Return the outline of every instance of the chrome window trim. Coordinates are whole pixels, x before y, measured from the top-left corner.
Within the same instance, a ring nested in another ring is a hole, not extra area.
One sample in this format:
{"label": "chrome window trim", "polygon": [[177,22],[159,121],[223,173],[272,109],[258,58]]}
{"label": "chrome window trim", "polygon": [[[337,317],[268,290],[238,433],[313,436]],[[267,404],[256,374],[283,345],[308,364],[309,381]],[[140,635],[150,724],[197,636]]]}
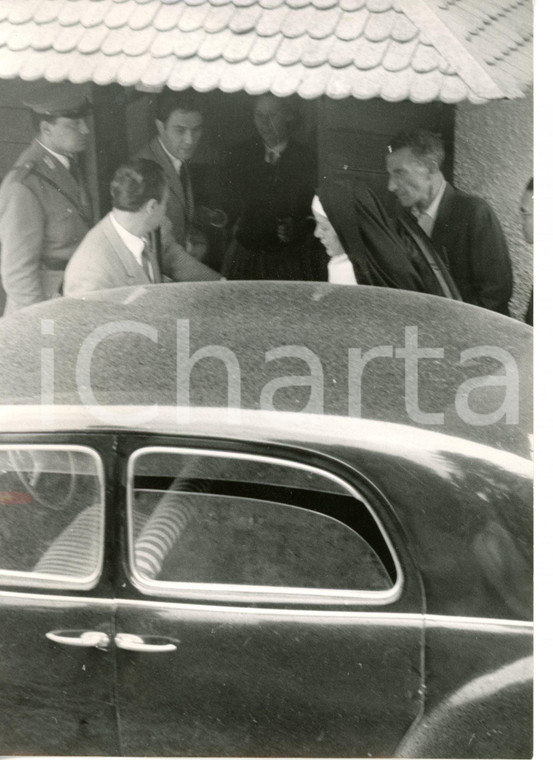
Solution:
{"label": "chrome window trim", "polygon": [[[356,605],[382,605],[394,603],[401,595],[404,585],[403,571],[396,552],[379,518],[367,501],[357,490],[341,477],[315,466],[278,457],[240,452],[228,452],[217,448],[209,449],[181,446],[146,446],[132,452],[128,460],[126,489],[127,493],[127,525],[128,559],[132,582],[142,593],[163,596],[185,595],[191,599],[208,599],[224,602],[238,602],[246,604],[254,602],[270,603]],[[150,453],[162,453],[244,460],[287,467],[312,473],[333,481],[365,506],[374,520],[388,548],[396,569],[396,582],[391,589],[376,591],[367,591],[332,589],[316,589],[296,587],[241,585],[238,590],[235,584],[188,583],[150,580],[138,574],[134,560],[134,529],[132,513],[133,476],[135,461],[140,457]]]}
{"label": "chrome window trim", "polygon": [[98,452],[91,447],[77,444],[21,444],[14,442],[7,444],[0,444],[0,450],[18,449],[23,450],[47,450],[76,452],[91,455],[96,465],[96,472],[99,480],[100,502],[101,510],[99,532],[99,548],[97,565],[94,572],[84,577],[76,577],[63,575],[4,570],[0,568],[0,585],[19,586],[34,586],[47,589],[90,590],[96,586],[101,576],[104,563],[105,543],[105,474],[102,460]]}

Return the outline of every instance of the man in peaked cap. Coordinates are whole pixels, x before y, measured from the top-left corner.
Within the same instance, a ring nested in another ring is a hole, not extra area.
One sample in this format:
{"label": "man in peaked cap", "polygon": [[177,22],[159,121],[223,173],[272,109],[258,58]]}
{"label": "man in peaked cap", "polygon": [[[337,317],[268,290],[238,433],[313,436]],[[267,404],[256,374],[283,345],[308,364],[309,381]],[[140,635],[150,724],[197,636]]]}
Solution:
{"label": "man in peaked cap", "polygon": [[0,218],[1,274],[4,288],[7,294],[6,313],[59,295],[66,263],[92,224],[92,211],[90,199],[79,163],[79,156],[86,148],[89,132],[85,119],[91,108],[82,89],[70,84],[50,84],[35,91],[24,103],[30,110],[36,136],[32,143],[20,156],[0,187]]}

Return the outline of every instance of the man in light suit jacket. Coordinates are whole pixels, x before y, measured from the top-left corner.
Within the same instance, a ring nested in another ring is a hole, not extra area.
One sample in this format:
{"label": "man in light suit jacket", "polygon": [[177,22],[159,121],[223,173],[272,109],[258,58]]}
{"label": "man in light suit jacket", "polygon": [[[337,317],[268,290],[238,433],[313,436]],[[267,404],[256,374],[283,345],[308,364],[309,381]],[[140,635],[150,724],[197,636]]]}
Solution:
{"label": "man in light suit jacket", "polygon": [[447,182],[442,173],[442,166],[445,155],[443,144],[438,136],[425,130],[419,129],[396,135],[389,144],[386,160],[389,179],[388,189],[395,194],[402,206],[413,214],[450,271],[464,301],[507,315],[509,314],[508,306],[512,291],[512,269],[506,241],[499,222],[490,205],[481,198],[459,191]]}
{"label": "man in light suit jacket", "polygon": [[168,279],[176,281],[200,281],[220,279],[218,274],[189,255],[173,238],[165,215],[169,191],[167,181],[160,167],[155,163],[146,159],[135,159],[121,166],[116,172],[111,182],[110,189],[113,208],[86,236],[72,257],[66,269],[64,281],[64,295],[78,296],[89,291],[118,287],[158,283]]}
{"label": "man in light suit jacket", "polygon": [[6,313],[59,295],[64,270],[68,260],[89,229],[93,221],[91,202],[78,159],[86,147],[89,134],[86,117],[90,111],[90,106],[82,89],[70,84],[50,84],[34,91],[25,102],[30,111],[36,134],[34,141],[19,157],[15,166],[5,178],[0,189],[0,230],[2,283],[7,294]]}
{"label": "man in light suit jacket", "polygon": [[149,143],[138,151],[137,156],[155,161],[162,169],[170,186],[167,207],[167,217],[171,221],[174,238],[188,253],[202,261],[215,264],[222,252],[214,249],[221,248],[225,239],[224,228],[227,221],[226,214],[215,206],[220,205],[221,195],[220,180],[215,165],[197,164],[192,162],[203,133],[204,117],[200,100],[194,91],[176,92],[166,89],[157,97],[155,126],[157,134]]}

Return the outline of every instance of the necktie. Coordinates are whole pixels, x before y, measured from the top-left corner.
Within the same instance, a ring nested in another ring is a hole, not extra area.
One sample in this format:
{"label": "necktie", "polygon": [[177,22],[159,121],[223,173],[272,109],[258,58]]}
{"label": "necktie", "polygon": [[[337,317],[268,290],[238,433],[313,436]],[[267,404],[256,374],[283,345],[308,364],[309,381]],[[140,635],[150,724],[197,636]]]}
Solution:
{"label": "necktie", "polygon": [[186,162],[182,161],[179,174],[185,200],[185,223],[188,230],[194,213],[193,202],[192,187],[188,167]]}
{"label": "necktie", "polygon": [[265,161],[272,165],[276,164],[279,158],[279,154],[278,150],[274,150],[267,147],[265,149]]}
{"label": "necktie", "polygon": [[77,159],[73,156],[69,156],[69,170],[74,179],[80,186],[80,173]]}
{"label": "necktie", "polygon": [[144,247],[141,254],[141,262],[143,270],[147,277],[150,282],[154,282],[153,267],[151,261],[151,251],[149,242],[146,238],[144,241]]}

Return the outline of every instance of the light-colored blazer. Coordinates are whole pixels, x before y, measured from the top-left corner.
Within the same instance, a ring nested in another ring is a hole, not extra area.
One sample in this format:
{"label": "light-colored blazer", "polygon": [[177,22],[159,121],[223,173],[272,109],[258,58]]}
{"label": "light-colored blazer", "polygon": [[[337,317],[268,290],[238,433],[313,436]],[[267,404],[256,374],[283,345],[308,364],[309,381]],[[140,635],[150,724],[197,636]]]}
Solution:
{"label": "light-colored blazer", "polygon": [[[131,252],[124,244],[114,227],[108,214],[87,234],[70,260],[65,272],[63,289],[64,295],[76,296],[89,291],[119,287],[150,284],[151,282]],[[164,277],[176,281],[203,281],[220,279],[220,275],[192,257],[171,238],[166,238],[160,254],[160,262],[154,262],[154,280],[158,282]]]}

